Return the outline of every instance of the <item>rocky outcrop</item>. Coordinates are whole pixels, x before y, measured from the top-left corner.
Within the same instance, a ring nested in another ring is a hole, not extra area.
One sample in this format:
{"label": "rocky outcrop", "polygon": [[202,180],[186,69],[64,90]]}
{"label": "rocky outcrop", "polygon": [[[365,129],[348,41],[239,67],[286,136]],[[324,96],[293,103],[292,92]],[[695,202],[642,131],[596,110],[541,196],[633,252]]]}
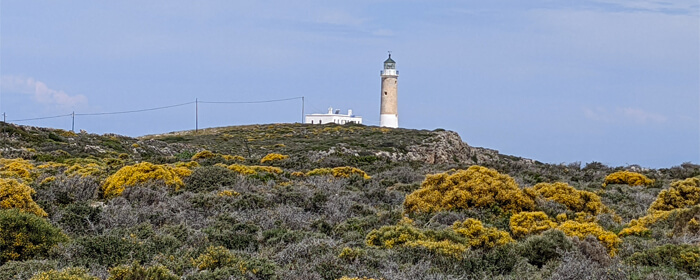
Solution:
{"label": "rocky outcrop", "polygon": [[399,160],[420,161],[432,164],[455,163],[477,164],[478,163],[497,159],[498,155],[498,151],[484,148],[472,147],[465,143],[457,133],[452,131],[438,131],[432,136],[424,140],[421,144],[408,146],[406,153],[381,151],[376,153],[377,156],[389,157],[393,160]]}

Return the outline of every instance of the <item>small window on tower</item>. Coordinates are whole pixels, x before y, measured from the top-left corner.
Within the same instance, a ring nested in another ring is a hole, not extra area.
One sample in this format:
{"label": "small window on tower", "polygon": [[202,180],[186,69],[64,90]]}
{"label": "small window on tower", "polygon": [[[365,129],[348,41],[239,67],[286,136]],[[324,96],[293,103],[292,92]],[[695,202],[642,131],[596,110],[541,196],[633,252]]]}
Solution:
{"label": "small window on tower", "polygon": [[384,95],[387,95],[387,92],[385,90]]}

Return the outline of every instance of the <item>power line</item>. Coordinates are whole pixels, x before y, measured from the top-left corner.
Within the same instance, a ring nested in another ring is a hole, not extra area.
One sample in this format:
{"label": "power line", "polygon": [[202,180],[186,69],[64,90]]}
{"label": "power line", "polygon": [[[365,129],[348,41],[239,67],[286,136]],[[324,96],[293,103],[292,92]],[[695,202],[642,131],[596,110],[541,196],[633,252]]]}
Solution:
{"label": "power line", "polygon": [[111,112],[89,113],[77,113],[74,115],[79,116],[86,116],[107,115],[121,114],[134,113],[150,111],[151,111],[164,109],[178,107],[193,104],[196,102],[188,102],[184,103],[173,105],[159,107],[136,110],[124,111]]}
{"label": "power line", "polygon": [[41,117],[25,119],[22,119],[8,120],[8,122],[13,122],[30,121],[37,120],[50,119],[64,117],[72,116],[72,114],[65,114],[63,115],[51,116],[45,117]]}
{"label": "power line", "polygon": [[263,103],[267,103],[285,101],[300,99],[303,99],[303,97],[292,97],[294,98],[279,99],[271,100],[251,101],[198,101],[199,103],[210,104],[242,104]]}

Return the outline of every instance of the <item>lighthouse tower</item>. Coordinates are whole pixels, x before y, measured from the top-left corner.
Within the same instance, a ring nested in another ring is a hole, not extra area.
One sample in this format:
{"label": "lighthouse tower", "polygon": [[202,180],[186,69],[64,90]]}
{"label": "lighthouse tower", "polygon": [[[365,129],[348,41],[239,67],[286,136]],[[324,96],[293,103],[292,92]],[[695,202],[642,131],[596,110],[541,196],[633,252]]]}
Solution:
{"label": "lighthouse tower", "polygon": [[389,58],[384,61],[384,69],[380,72],[381,80],[381,101],[380,122],[380,126],[383,127],[398,128],[398,117],[397,94],[397,81],[399,72],[396,70],[395,61],[391,58],[391,54],[389,54]]}

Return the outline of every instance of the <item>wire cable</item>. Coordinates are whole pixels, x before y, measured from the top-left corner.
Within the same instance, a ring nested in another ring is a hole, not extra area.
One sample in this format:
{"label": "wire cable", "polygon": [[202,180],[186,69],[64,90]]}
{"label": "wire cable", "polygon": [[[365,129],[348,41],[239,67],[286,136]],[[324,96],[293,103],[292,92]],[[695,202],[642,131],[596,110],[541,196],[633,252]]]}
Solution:
{"label": "wire cable", "polygon": [[166,106],[151,108],[137,110],[123,111],[111,112],[89,113],[77,113],[74,115],[79,116],[87,116],[108,115],[121,114],[134,113],[150,111],[165,109],[183,106],[192,104],[196,103],[193,101],[191,102],[183,103],[179,104]]}
{"label": "wire cable", "polygon": [[285,101],[300,99],[304,98],[302,97],[292,97],[294,98],[279,99],[271,100],[251,101],[198,101],[198,103],[211,104],[242,104],[263,103],[267,103]]}
{"label": "wire cable", "polygon": [[37,120],[50,119],[64,117],[72,116],[72,114],[66,114],[62,115],[52,116],[45,117],[41,117],[24,119],[6,120],[9,122],[13,122],[30,121]]}

